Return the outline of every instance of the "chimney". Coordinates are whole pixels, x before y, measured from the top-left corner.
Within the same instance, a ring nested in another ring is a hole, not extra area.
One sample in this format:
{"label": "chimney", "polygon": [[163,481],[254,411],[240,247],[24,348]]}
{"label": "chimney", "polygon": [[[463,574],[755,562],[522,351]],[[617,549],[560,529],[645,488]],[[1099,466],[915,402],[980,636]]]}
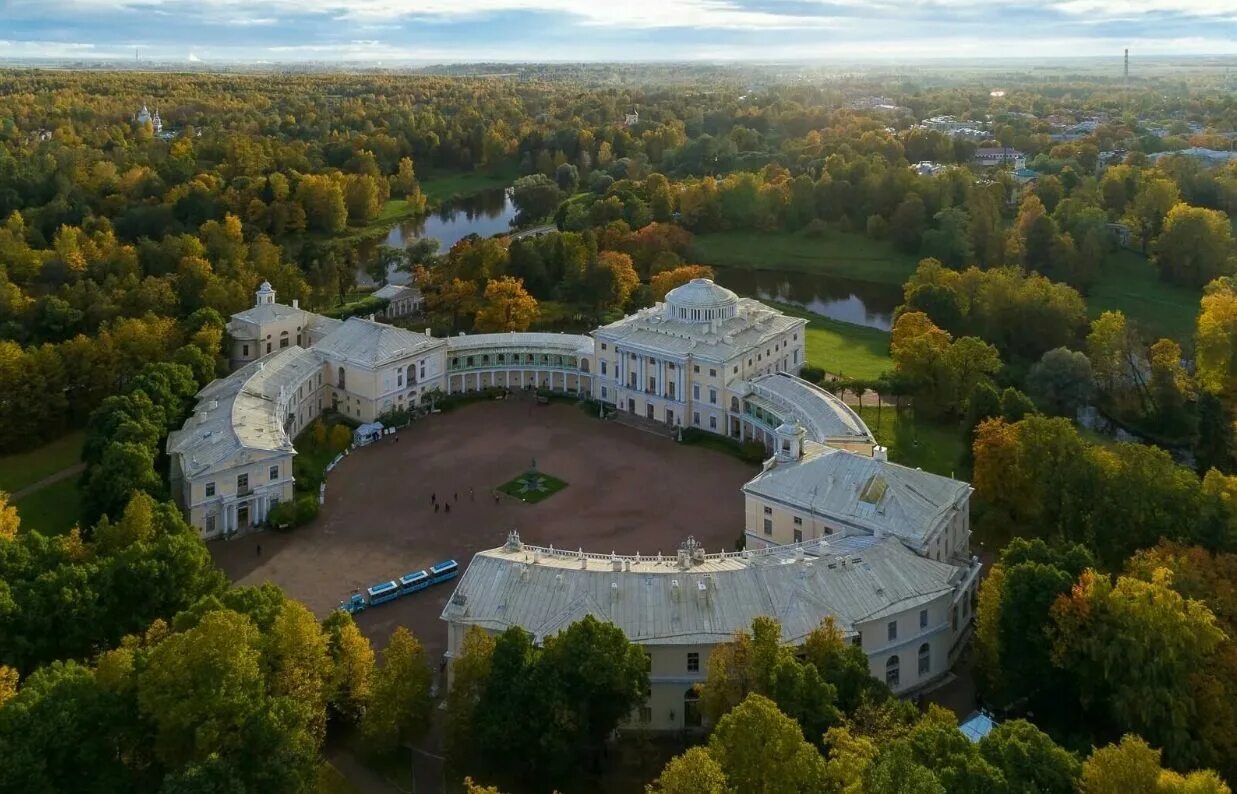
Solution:
{"label": "chimney", "polygon": [[886,447],[878,444],[873,446],[872,453],[873,459],[882,462],[888,462],[888,451]]}
{"label": "chimney", "polygon": [[432,329],[427,327],[425,330],[425,336],[429,337],[432,336]]}

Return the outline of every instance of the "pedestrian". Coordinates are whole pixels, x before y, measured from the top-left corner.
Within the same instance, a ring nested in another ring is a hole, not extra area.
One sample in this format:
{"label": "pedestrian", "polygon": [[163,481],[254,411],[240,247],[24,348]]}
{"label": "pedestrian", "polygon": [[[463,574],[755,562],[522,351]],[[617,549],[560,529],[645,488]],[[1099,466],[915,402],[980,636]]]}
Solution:
{"label": "pedestrian", "polygon": [[469,493],[470,501],[476,502],[475,501],[474,489],[471,486],[469,489]]}
{"label": "pedestrian", "polygon": [[436,492],[431,493],[431,501],[432,503],[436,503]]}
{"label": "pedestrian", "polygon": [[451,507],[450,503],[446,503],[445,506],[445,512],[449,514],[451,509]]}
{"label": "pedestrian", "polygon": [[458,492],[455,492],[454,495],[454,501],[457,502],[458,502]]}
{"label": "pedestrian", "polygon": [[257,543],[256,548],[256,556],[260,556],[261,554],[261,545]]}
{"label": "pedestrian", "polygon": [[439,504],[435,502],[434,505],[434,512],[437,513],[439,512]]}

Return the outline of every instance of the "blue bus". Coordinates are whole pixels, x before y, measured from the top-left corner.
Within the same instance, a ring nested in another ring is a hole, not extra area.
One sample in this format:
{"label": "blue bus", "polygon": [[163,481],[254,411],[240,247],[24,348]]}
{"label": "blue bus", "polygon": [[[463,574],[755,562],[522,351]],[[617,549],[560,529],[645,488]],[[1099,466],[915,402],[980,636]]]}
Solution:
{"label": "blue bus", "polygon": [[369,605],[374,606],[394,600],[401,595],[399,585],[394,581],[388,581],[371,586],[367,592]]}
{"label": "blue bus", "polygon": [[430,576],[433,583],[436,584],[450,580],[458,575],[458,563],[454,560],[447,560],[433,565],[429,570]]}
{"label": "blue bus", "polygon": [[400,594],[405,595],[410,594],[429,587],[431,583],[430,575],[424,570],[420,570],[400,577],[398,581],[400,586]]}

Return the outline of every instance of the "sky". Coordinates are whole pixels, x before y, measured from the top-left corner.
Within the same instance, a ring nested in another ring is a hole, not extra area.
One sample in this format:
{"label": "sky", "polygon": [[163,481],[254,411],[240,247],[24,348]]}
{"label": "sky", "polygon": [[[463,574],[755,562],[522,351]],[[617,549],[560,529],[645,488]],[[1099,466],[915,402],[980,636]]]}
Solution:
{"label": "sky", "polygon": [[132,59],[136,48],[148,60],[194,62],[256,62],[357,61],[370,63],[516,61],[670,61],[909,60],[931,58],[1024,58],[1118,56],[1128,46],[1133,56],[1237,54],[1237,0],[0,0],[0,58]]}

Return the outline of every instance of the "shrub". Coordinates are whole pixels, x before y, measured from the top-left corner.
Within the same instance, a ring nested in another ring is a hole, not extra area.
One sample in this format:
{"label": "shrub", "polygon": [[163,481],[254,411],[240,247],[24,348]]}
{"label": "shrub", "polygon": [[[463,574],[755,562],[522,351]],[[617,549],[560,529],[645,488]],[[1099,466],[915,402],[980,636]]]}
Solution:
{"label": "shrub", "polygon": [[269,525],[277,529],[293,529],[304,525],[314,520],[318,516],[319,506],[317,495],[306,495],[287,502],[282,502],[272,507],[268,514],[267,519]]}
{"label": "shrub", "polygon": [[329,434],[329,445],[332,451],[339,453],[348,449],[352,442],[352,432],[350,428],[342,424],[338,424],[331,428]]}
{"label": "shrub", "polygon": [[740,446],[740,450],[739,454],[740,458],[746,462],[758,464],[763,463],[767,456],[767,452],[763,443],[758,441],[751,440],[743,442]]}
{"label": "shrub", "polygon": [[824,238],[828,232],[828,226],[825,221],[819,218],[812,219],[803,229],[802,234],[806,237],[816,239]]}
{"label": "shrub", "polygon": [[818,384],[824,379],[825,373],[824,369],[811,365],[803,365],[799,372],[799,377],[812,383]]}
{"label": "shrub", "polygon": [[886,238],[889,227],[888,222],[885,218],[878,214],[873,214],[868,217],[866,223],[866,233],[869,238],[877,240],[882,240]]}

